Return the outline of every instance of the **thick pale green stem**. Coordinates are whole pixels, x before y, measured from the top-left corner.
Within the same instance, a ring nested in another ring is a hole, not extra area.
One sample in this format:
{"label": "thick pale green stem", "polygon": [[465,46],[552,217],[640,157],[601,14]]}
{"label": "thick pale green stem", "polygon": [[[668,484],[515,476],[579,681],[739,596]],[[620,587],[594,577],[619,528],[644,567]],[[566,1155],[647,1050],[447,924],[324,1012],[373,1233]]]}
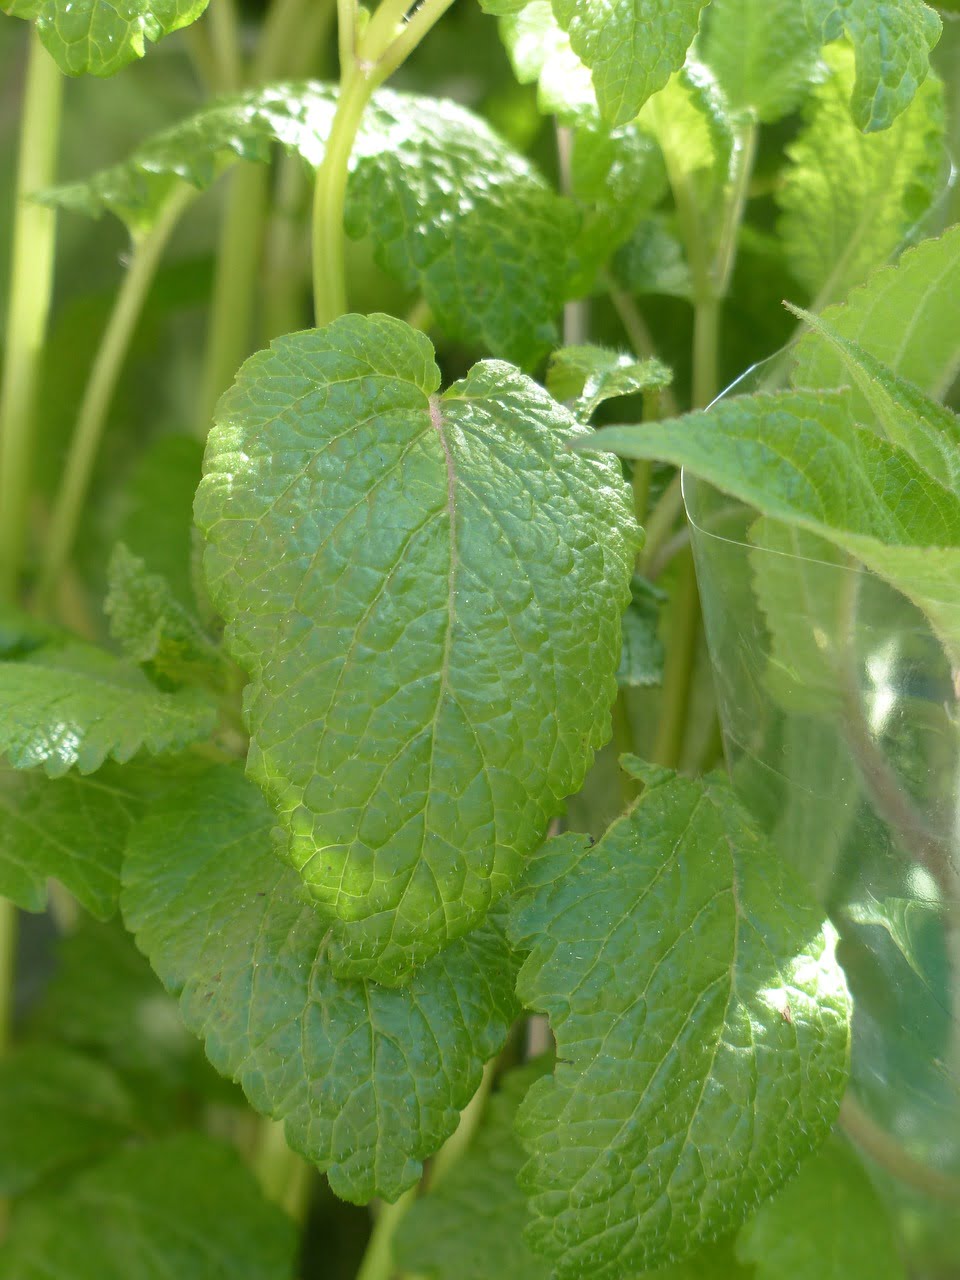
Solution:
{"label": "thick pale green stem", "polygon": [[356,1274],[356,1280],[391,1280],[395,1271],[393,1259],[393,1238],[399,1226],[416,1199],[418,1188],[413,1186],[393,1204],[384,1205],[377,1218],[372,1231],[360,1266]]}
{"label": "thick pale green stem", "polygon": [[237,369],[249,353],[269,186],[269,168],[263,164],[247,163],[239,166],[232,174],[221,228],[197,421],[198,434],[204,440],[212,423],[215,408],[221,394],[232,382]]}
{"label": "thick pale green stem", "polygon": [[52,292],[55,249],[55,211],[29,202],[30,194],[54,182],[60,132],[62,76],[34,31],[31,35],[21,122],[19,154],[15,199],[10,290],[6,324],[3,381],[0,390],[0,598],[12,598],[16,593],[23,557],[31,471],[32,438],[37,387]]}
{"label": "thick pale green stem", "polygon": [[108,322],[83,396],[60,487],[54,505],[37,596],[41,603],[48,603],[69,558],[111,401],[145,300],[167,241],[184,208],[195,192],[185,185],[172,196],[152,229],[137,243]]}
{"label": "thick pale green stem", "polygon": [[209,25],[217,88],[221,92],[229,92],[239,89],[243,80],[243,72],[238,20],[234,0],[212,0],[206,14]]}

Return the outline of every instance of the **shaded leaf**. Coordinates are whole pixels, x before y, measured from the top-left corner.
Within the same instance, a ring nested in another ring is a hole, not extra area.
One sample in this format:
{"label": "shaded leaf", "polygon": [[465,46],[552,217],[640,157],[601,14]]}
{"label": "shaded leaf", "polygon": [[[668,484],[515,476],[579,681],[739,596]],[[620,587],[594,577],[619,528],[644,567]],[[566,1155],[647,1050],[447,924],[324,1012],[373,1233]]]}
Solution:
{"label": "shaded leaf", "polygon": [[0,751],[16,769],[25,769],[41,765],[49,777],[60,777],[75,765],[83,775],[99,769],[109,757],[122,764],[142,749],[154,754],[177,750],[211,733],[217,710],[199,691],[190,689],[169,693],[157,690],[137,668],[93,647],[77,643],[38,649],[19,662],[0,662]]}
{"label": "shaded leaf", "polygon": [[565,448],[569,430],[586,430],[534,383],[505,364],[483,363],[442,395],[429,339],[392,318],[347,316],[320,330],[288,336],[248,361],[221,403],[196,504],[196,520],[209,541],[204,564],[212,598],[228,621],[225,644],[253,679],[244,701],[252,739],[247,769],[268,793],[286,832],[286,851],[327,920],[337,920],[335,962],[340,973],[393,983],[479,922],[512,882],[609,734],[623,612],[637,539],[619,466],[584,466]]}
{"label": "shaded leaf", "polygon": [[[371,236],[379,264],[408,287],[421,291],[441,330],[524,364],[533,363],[556,339],[555,317],[565,296],[569,245],[577,230],[577,210],[550,190],[538,173],[477,116],[449,101],[379,90],[367,108],[351,156],[345,222],[350,236]],[[315,167],[322,159],[336,104],[335,88],[310,81],[275,85],[223,100],[144,144],[125,162],[80,183],[45,193],[46,200],[92,216],[108,208],[136,231],[151,225],[172,190],[183,180],[204,189],[237,158],[267,163],[276,142]]]}
{"label": "shaded leaf", "polygon": [[550,841],[533,864],[511,914],[510,936],[530,954],[518,978],[518,994],[527,1007],[547,1013],[558,1042],[556,1075],[534,1085],[521,1106],[517,1129],[532,1157],[521,1176],[533,1199],[528,1241],[552,1260],[557,1277],[620,1277],[676,1259],[738,1226],[827,1137],[846,1082],[849,1034],[847,993],[833,950],[836,935],[723,783],[686,780],[661,769],[651,774],[640,802],[593,847],[581,836]]}
{"label": "shaded leaf", "polygon": [[907,1273],[900,1256],[899,1244],[892,1220],[859,1160],[846,1144],[832,1137],[820,1152],[804,1163],[797,1178],[762,1207],[742,1230],[735,1251],[743,1263],[756,1266],[756,1280],[781,1280],[786,1274],[793,1280],[906,1280]]}
{"label": "shaded leaf", "polygon": [[864,135],[851,119],[846,104],[853,73],[850,51],[840,46],[828,50],[831,75],[813,90],[802,132],[787,149],[788,163],[778,197],[783,214],[779,226],[791,271],[818,300],[818,307],[842,297],[865,280],[871,269],[888,261],[930,206],[945,177],[943,86],[932,75],[921,88],[913,105],[882,135]]}
{"label": "shaded leaf", "polygon": [[617,678],[620,687],[641,687],[658,685],[662,682],[665,656],[664,647],[659,634],[660,613],[666,594],[644,578],[635,576],[632,582],[632,599],[623,619],[623,644]]}
{"label": "shaded leaf", "polygon": [[126,1091],[111,1070],[93,1060],[58,1046],[46,1044],[25,1046],[0,1061],[0,1194],[7,1196],[22,1194],[52,1173],[97,1158],[129,1137],[133,1128],[132,1106]]}
{"label": "shaded leaf", "polygon": [[13,16],[34,21],[41,40],[62,71],[70,75],[90,74],[101,77],[109,76],[145,54],[147,41],[156,41],[194,22],[205,10],[209,0],[124,0],[123,5],[111,0],[4,0],[0,7]]}
{"label": "shaded leaf", "polygon": [[803,99],[816,75],[819,45],[807,28],[802,7],[794,0],[713,0],[704,13],[704,26],[698,44],[698,54],[714,73],[733,112],[745,114],[762,123],[773,123],[794,110]]}
{"label": "shaded leaf", "polygon": [[362,1203],[377,1194],[393,1200],[420,1178],[422,1163],[455,1130],[460,1112],[478,1087],[484,1062],[500,1049],[515,1014],[514,967],[500,932],[490,923],[420,969],[403,990],[338,980],[331,970],[326,926],[313,908],[302,900],[299,878],[270,849],[274,816],[255,787],[236,770],[221,768],[173,787],[133,831],[124,866],[124,917],[168,989],[179,994],[186,1024],[205,1040],[207,1054],[218,1070],[238,1080],[256,1110],[284,1121],[289,1144],[325,1171],[337,1196]]}
{"label": "shaded leaf", "polygon": [[692,296],[692,285],[690,271],[680,240],[670,227],[667,219],[661,216],[652,216],[642,220],[631,237],[616,255],[613,264],[613,271],[618,281],[630,292],[640,294],[661,294],[689,300]]}
{"label": "shaded leaf", "polygon": [[578,345],[560,348],[551,355],[546,376],[546,388],[555,399],[568,405],[579,419],[587,422],[599,405],[611,399],[646,391],[657,390],[669,385],[672,380],[671,370],[658,359],[638,360],[635,356],[593,345]]}
{"label": "shaded leaf", "polygon": [[858,128],[866,132],[887,129],[910,104],[929,73],[929,55],[940,37],[942,24],[934,10],[920,0],[801,0],[809,29],[821,43],[836,40],[846,32],[856,51],[856,78],[850,91],[852,116]]}
{"label": "shaded leaf", "polygon": [[296,1236],[292,1221],[263,1197],[253,1177],[234,1151],[197,1134],[167,1139],[119,1153],[76,1177],[62,1191],[25,1201],[14,1212],[6,1241],[0,1248],[1,1280],[48,1280],[52,1276],[69,1276],[71,1280],[130,1280],[134,1277],[169,1280],[288,1280],[294,1275]]}
{"label": "shaded leaf", "polygon": [[116,911],[120,882],[120,866],[127,834],[142,805],[139,778],[128,769],[108,764],[91,776],[69,775],[52,780],[39,771],[17,771],[0,764],[0,893],[27,911],[43,911],[47,902],[47,880],[54,877],[94,916],[104,921]]}

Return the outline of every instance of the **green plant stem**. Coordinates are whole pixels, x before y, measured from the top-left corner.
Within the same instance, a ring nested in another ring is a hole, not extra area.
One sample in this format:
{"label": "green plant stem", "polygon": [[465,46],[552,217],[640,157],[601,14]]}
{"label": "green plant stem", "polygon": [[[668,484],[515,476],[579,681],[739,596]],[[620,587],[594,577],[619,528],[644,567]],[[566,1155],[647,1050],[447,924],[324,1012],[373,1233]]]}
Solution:
{"label": "green plant stem", "polygon": [[377,1217],[359,1268],[355,1280],[390,1280],[394,1273],[393,1250],[393,1238],[400,1224],[417,1198],[418,1187],[414,1186],[407,1191],[393,1204],[385,1204]]}
{"label": "green plant stem", "polygon": [[243,70],[238,20],[234,0],[211,0],[207,13],[217,90],[221,92],[230,92],[239,89],[243,81]]}
{"label": "green plant stem", "polygon": [[249,352],[268,201],[269,171],[267,166],[251,162],[239,165],[232,174],[220,234],[199,403],[197,427],[200,438],[205,439],[213,420],[216,405],[222,393],[232,383],[235,373]]}
{"label": "green plant stem", "polygon": [[[645,359],[657,356],[657,350],[644,318],[632,297],[617,286],[608,274],[603,278],[608,295],[617,313],[631,346],[638,358]],[[660,389],[660,403],[664,414],[669,418],[677,415],[678,409],[672,389],[668,386]]]}
{"label": "green plant stem", "polygon": [[254,1160],[254,1171],[266,1198],[281,1207],[295,1222],[302,1223],[307,1213],[312,1167],[287,1144],[283,1123],[263,1118],[258,1125],[257,1148]]}
{"label": "green plant stem", "polygon": [[657,736],[652,754],[653,761],[668,768],[677,768],[681,761],[689,712],[689,702],[700,621],[700,606],[692,553],[684,554],[669,607],[669,642],[665,661],[663,690]]}
{"label": "green plant stem", "polygon": [[874,1162],[898,1180],[930,1197],[960,1205],[960,1178],[936,1170],[909,1155],[900,1144],[875,1122],[848,1093],[841,1104],[839,1125],[855,1145],[868,1155]]}
{"label": "green plant stem", "polygon": [[21,122],[13,226],[11,276],[5,336],[3,379],[0,389],[0,598],[12,599],[16,595],[24,553],[36,396],[52,293],[56,235],[56,211],[29,202],[31,193],[54,182],[59,147],[63,77],[33,30],[30,40]]}
{"label": "green plant stem", "polygon": [[730,190],[725,206],[724,219],[714,266],[714,289],[716,297],[723,299],[728,292],[736,259],[740,226],[751,189],[751,181],[757,152],[758,130],[755,123],[749,122],[740,129],[735,140]]}
{"label": "green plant stem", "polygon": [[300,157],[284,154],[279,160],[274,196],[266,227],[264,252],[266,285],[264,291],[261,324],[261,345],[273,338],[303,328],[305,324],[305,288],[310,249],[305,239],[301,215],[306,199],[306,176]]}
{"label": "green plant stem", "polygon": [[0,896],[0,1059],[7,1051],[10,1045],[18,918],[16,906],[7,898]]}
{"label": "green plant stem", "polygon": [[312,61],[322,36],[329,29],[336,11],[334,0],[274,0],[263,26],[253,64],[251,77],[254,83],[263,84],[281,75],[298,74]]}
{"label": "green plant stem", "polygon": [[145,300],[167,242],[182,212],[195,193],[185,184],[173,194],[151,230],[136,244],[107,325],[84,392],[60,487],[54,505],[37,594],[40,604],[48,604],[70,555],[111,401]]}
{"label": "green plant stem", "polygon": [[496,1059],[491,1059],[485,1066],[479,1087],[462,1113],[457,1128],[431,1162],[429,1177],[429,1187],[434,1189],[460,1160],[468,1149],[482,1119],[495,1077]]}

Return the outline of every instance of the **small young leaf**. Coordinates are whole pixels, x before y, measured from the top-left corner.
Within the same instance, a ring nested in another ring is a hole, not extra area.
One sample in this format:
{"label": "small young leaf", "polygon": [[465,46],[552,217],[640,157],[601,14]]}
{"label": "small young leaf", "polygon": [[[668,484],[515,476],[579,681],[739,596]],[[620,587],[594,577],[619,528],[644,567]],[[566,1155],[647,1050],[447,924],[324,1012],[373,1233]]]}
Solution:
{"label": "small young leaf", "polygon": [[54,1172],[99,1157],[131,1136],[133,1121],[131,1099],[110,1069],[71,1050],[48,1044],[25,1046],[0,1061],[0,1195],[20,1195]]}
{"label": "small young leaf", "polygon": [[91,74],[100,77],[110,76],[131,62],[145,55],[147,41],[156,41],[196,21],[206,9],[209,0],[125,0],[121,6],[113,0],[1,0],[0,7],[13,16],[34,21],[41,40],[62,71],[69,75]]}
{"label": "small young leaf", "polygon": [[25,1201],[15,1210],[6,1240],[0,1248],[0,1280],[48,1280],[55,1275],[80,1280],[226,1280],[292,1280],[297,1239],[292,1221],[278,1208],[265,1200],[253,1177],[233,1150],[198,1134],[185,1134],[119,1153],[74,1178],[62,1190]]}
{"label": "small young leaf", "polygon": [[756,1280],[780,1280],[788,1274],[791,1280],[907,1280],[893,1223],[862,1164],[846,1144],[832,1137],[822,1150],[804,1163],[797,1178],[759,1209],[758,1213],[742,1228],[735,1251],[743,1264],[756,1266]]}
{"label": "small young leaf", "polygon": [[110,635],[119,644],[127,658],[147,667],[150,672],[177,684],[201,683],[216,687],[223,683],[224,662],[217,648],[191,613],[178,601],[163,576],[147,572],[145,562],[120,543],[115,548],[108,567],[108,593],[103,607],[110,619]]}
{"label": "small young leaf", "polygon": [[632,294],[660,294],[690,300],[692,296],[692,284],[689,266],[685,259],[682,245],[667,219],[661,215],[654,215],[641,220],[631,237],[618,252],[612,264],[612,271],[617,281]]}
{"label": "small young leaf", "polygon": [[248,361],[221,403],[196,504],[196,520],[209,541],[204,564],[212,598],[227,619],[226,646],[252,677],[244,708],[252,739],[247,768],[275,805],[286,833],[287,852],[328,921],[337,920],[337,972],[392,983],[481,921],[489,907],[509,888],[607,737],[636,536],[619,465],[585,466],[564,447],[570,430],[586,431],[539,387],[505,364],[483,363],[442,395],[430,340],[393,318],[346,316],[323,329],[287,336]]}
{"label": "small young leaf", "polygon": [[934,10],[920,0],[896,0],[892,2],[877,0],[801,0],[809,29],[821,43],[836,40],[846,31],[856,51],[856,78],[850,93],[852,114],[857,127],[865,132],[886,129],[910,105],[929,72],[929,56],[939,39],[943,25]]}
{"label": "small young leaf", "polygon": [[94,916],[104,921],[116,911],[120,882],[120,866],[127,833],[142,804],[138,776],[129,769],[107,764],[89,778],[74,773],[52,780],[39,771],[18,771],[0,764],[0,893],[27,911],[43,911],[47,902],[47,880],[54,877]]}
{"label": "small young leaf", "polygon": [[[538,173],[477,116],[449,101],[379,90],[366,110],[352,155],[344,222],[351,237],[371,236],[379,264],[406,286],[421,291],[441,329],[525,366],[533,364],[556,340],[555,316],[566,296],[569,247],[576,235],[578,216],[574,206],[551,191]],[[276,142],[315,167],[322,159],[336,104],[336,89],[317,81],[275,85],[222,101],[145,143],[123,164],[99,173],[88,181],[45,193],[46,200],[93,216],[109,208],[135,231],[151,225],[172,190],[184,180],[203,190],[237,158],[266,163]]]}
{"label": "small young leaf", "polygon": [[664,86],[671,75],[683,65],[687,51],[697,31],[701,12],[707,0],[613,0],[610,4],[596,0],[553,0],[553,8],[561,27],[568,32],[573,50],[592,72],[598,104],[604,117],[614,125],[622,124],[634,118],[648,98]]}
{"label": "small young leaf", "polygon": [[591,848],[582,836],[550,841],[531,867],[511,914],[510,936],[531,954],[519,973],[518,994],[527,1007],[547,1013],[556,1036],[558,1063],[554,1076],[534,1084],[520,1108],[518,1130],[532,1157],[521,1176],[533,1197],[529,1243],[552,1260],[559,1280],[585,1275],[610,1280],[664,1264],[737,1227],[760,1201],[782,1184],[829,1133],[846,1081],[849,1034],[848,994],[833,952],[835,934],[724,784],[673,777],[647,788],[636,807]]}
{"label": "small young leaf", "polygon": [[516,1181],[526,1157],[513,1129],[518,1104],[531,1083],[542,1075],[546,1064],[536,1060],[507,1074],[490,1100],[481,1127],[468,1152],[436,1189],[417,1201],[402,1222],[394,1243],[394,1258],[401,1270],[432,1280],[490,1280],[491,1242],[496,1240],[496,1271],[498,1280],[551,1280],[550,1264],[529,1249],[522,1235],[529,1218],[526,1201]]}
{"label": "small young leaf", "polygon": [[366,982],[340,982],[331,971],[326,925],[303,899],[299,879],[270,849],[274,816],[255,787],[237,770],[220,768],[172,788],[133,830],[124,865],[123,915],[166,986],[179,994],[185,1023],[205,1039],[207,1054],[218,1070],[238,1080],[255,1109],[285,1121],[288,1142],[327,1173],[333,1190],[342,1198],[362,1203],[377,1195],[393,1200],[420,1178],[423,1163],[456,1128],[460,1112],[478,1087],[484,1062],[500,1050],[515,1014],[514,965],[499,929],[490,923],[423,967],[403,990],[391,990]]}
{"label": "small young leaf", "polygon": [[634,356],[593,345],[579,345],[560,348],[550,357],[546,378],[547,389],[555,399],[568,405],[579,419],[586,423],[600,404],[608,400],[641,392],[655,390],[668,386],[672,380],[671,370],[658,359],[639,360]]}
{"label": "small young leaf", "polygon": [[138,669],[95,647],[76,644],[38,649],[19,662],[0,662],[0,751],[16,769],[27,769],[41,764],[49,777],[60,777],[75,765],[83,775],[98,770],[109,756],[122,764],[143,748],[153,754],[177,750],[211,733],[216,717],[216,708],[199,691],[190,689],[169,693],[158,691]]}
{"label": "small young leaf", "polygon": [[934,76],[929,77],[912,104],[891,129],[880,135],[863,135],[851,120],[846,101],[852,77],[852,57],[845,47],[828,49],[829,77],[813,91],[803,131],[787,149],[789,162],[778,197],[783,213],[779,226],[791,270],[818,300],[818,307],[843,297],[866,278],[871,269],[888,261],[930,206],[942,183],[945,170],[943,88]]}
{"label": "small young leaf", "polygon": [[[844,304],[829,308],[821,318],[841,336],[854,341],[902,377],[911,380],[936,400],[943,400],[960,370],[960,227],[952,227],[940,237],[926,240],[904,253],[895,266],[876,271]],[[839,352],[816,333],[807,333],[797,346],[793,384],[812,389],[837,386],[848,381]],[[864,403],[855,390],[853,400],[855,408]]]}
{"label": "small young leaf", "polygon": [[794,0],[714,0],[705,11],[703,30],[697,44],[698,56],[710,67],[723,91],[732,112],[746,115],[762,123],[773,123],[794,110],[801,102],[815,77],[819,44],[808,31],[801,6]]}
{"label": "small young leaf", "polygon": [[574,441],[572,446],[610,448],[626,457],[659,459],[684,467],[762,513],[817,534],[849,553],[904,594],[928,615],[955,662],[960,660],[960,495],[938,483],[906,452],[852,420],[846,392],[795,392],[721,399],[711,409],[671,422],[604,428],[587,441]]}
{"label": "small young leaf", "polygon": [[646,104],[639,118],[639,125],[651,134],[659,143],[672,183],[689,182],[696,188],[701,206],[706,209],[722,192],[728,177],[733,147],[732,123],[728,106],[710,68],[690,57],[680,73],[670,79],[667,85]]}

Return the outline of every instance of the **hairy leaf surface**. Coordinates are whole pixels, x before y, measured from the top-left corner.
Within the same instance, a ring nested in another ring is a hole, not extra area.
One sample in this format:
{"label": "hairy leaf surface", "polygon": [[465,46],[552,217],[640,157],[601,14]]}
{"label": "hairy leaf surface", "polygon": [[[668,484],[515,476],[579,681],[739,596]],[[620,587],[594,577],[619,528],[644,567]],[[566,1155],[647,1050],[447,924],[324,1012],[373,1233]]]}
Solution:
{"label": "hairy leaf surface", "polygon": [[863,135],[851,119],[846,101],[852,77],[852,59],[848,50],[839,46],[828,50],[829,77],[813,91],[802,132],[787,149],[788,164],[778,198],[783,212],[780,228],[790,269],[821,305],[841,298],[864,281],[872,268],[887,263],[930,206],[945,177],[943,85],[932,75],[922,86],[914,103],[887,132]]}
{"label": "hairy leaf surface", "polygon": [[304,901],[298,876],[272,852],[270,834],[275,819],[256,787],[237,770],[222,768],[173,788],[134,829],[124,866],[124,917],[168,989],[179,993],[185,1023],[205,1040],[207,1054],[218,1070],[238,1080],[256,1110],[285,1121],[289,1143],[327,1173],[333,1190],[343,1198],[363,1203],[377,1194],[393,1200],[419,1179],[423,1162],[449,1136],[478,1085],[484,1062],[500,1049],[515,1014],[514,966],[499,929],[489,923],[423,967],[402,990],[336,979],[331,969],[326,926],[314,908]]}
{"label": "hairy leaf surface", "polygon": [[547,389],[555,399],[568,405],[579,419],[587,421],[601,404],[608,400],[665,387],[672,381],[672,374],[669,368],[657,359],[638,360],[635,356],[593,345],[579,345],[560,348],[550,358],[546,379]]}
{"label": "hairy leaf surface", "polygon": [[247,767],[280,813],[289,857],[327,920],[338,920],[338,972],[392,982],[477,924],[512,882],[609,734],[620,633],[637,539],[618,466],[583,466],[565,447],[568,431],[586,430],[534,383],[505,364],[483,363],[442,395],[430,340],[391,317],[347,317],[319,330],[288,336],[247,362],[220,407],[196,504],[196,518],[209,543],[204,562],[211,596],[227,620],[226,646],[253,678],[244,702],[252,739]]}
{"label": "hairy leaf surface", "polygon": [[581,836],[550,841],[531,868],[511,916],[511,937],[530,953],[518,979],[518,994],[527,1007],[547,1013],[558,1042],[556,1075],[535,1084],[520,1108],[518,1129],[531,1158],[522,1175],[535,1214],[527,1239],[553,1261],[557,1277],[617,1278],[666,1263],[737,1227],[760,1201],[778,1187],[829,1133],[847,1077],[848,995],[833,953],[834,933],[723,783],[686,780],[662,770],[644,773],[648,783],[640,802],[593,847]]}
{"label": "hairy leaf surface", "polygon": [[233,1150],[198,1134],[183,1135],[120,1152],[71,1180],[62,1190],[23,1202],[15,1211],[5,1243],[0,1248],[1,1280],[49,1280],[53,1276],[81,1280],[131,1280],[135,1277],[166,1280],[289,1280],[294,1274],[296,1238],[292,1220],[264,1198],[253,1177]]}
{"label": "hairy leaf surface", "polygon": [[496,1241],[496,1271],[498,1280],[550,1280],[551,1269],[547,1261],[531,1251],[522,1235],[528,1219],[527,1202],[516,1181],[526,1156],[513,1130],[517,1107],[532,1081],[544,1073],[544,1064],[536,1061],[507,1073],[488,1103],[479,1132],[467,1152],[435,1190],[418,1200],[404,1219],[395,1238],[394,1251],[396,1262],[404,1271],[434,1280],[490,1280],[491,1244]]}
{"label": "hairy leaf surface", "polygon": [[[937,400],[942,400],[960,371],[960,227],[950,228],[941,237],[926,240],[906,251],[894,266],[875,271],[861,288],[855,290],[845,303],[829,308],[822,317],[840,336],[853,340],[902,377],[909,379]],[[810,388],[833,387],[849,381],[841,355],[834,346],[815,333],[807,333],[796,347],[795,385]],[[855,407],[861,403],[856,393],[853,398]]]}
{"label": "hairy leaf surface", "polygon": [[960,494],[942,485],[901,448],[852,420],[846,392],[796,392],[721,400],[710,409],[671,422],[607,428],[595,434],[591,443],[634,458],[657,458],[684,467],[764,514],[799,526],[847,551],[909,598],[928,615],[952,655],[960,658]]}
{"label": "hairy leaf surface", "polygon": [[846,1144],[832,1137],[821,1151],[803,1164],[799,1176],[768,1202],[742,1229],[735,1249],[742,1263],[756,1266],[756,1280],[781,1280],[786,1274],[793,1280],[905,1280],[906,1274],[892,1220],[861,1162]]}
{"label": "hairy leaf surface", "polygon": [[0,764],[0,893],[26,911],[42,911],[47,903],[47,880],[54,877],[93,915],[103,921],[115,913],[120,885],[120,866],[128,831],[141,806],[140,789],[129,771],[109,763],[90,777],[72,773],[57,779],[48,778],[40,770],[18,771]]}
{"label": "hairy leaf surface", "polygon": [[856,78],[852,86],[850,104],[855,124],[864,132],[886,129],[910,105],[929,72],[929,55],[940,37],[942,24],[934,10],[920,0],[801,0],[809,28],[821,43],[836,40],[846,32],[856,51]]}
{"label": "hairy leaf surface", "polygon": [[101,77],[110,76],[129,63],[145,55],[147,41],[156,41],[194,22],[205,10],[209,0],[125,0],[121,5],[114,0],[4,0],[0,7],[13,16],[34,21],[41,40],[62,71],[70,75],[90,74]]}
{"label": "hairy leaf surface", "polygon": [[715,74],[733,113],[744,113],[762,123],[772,123],[794,110],[806,95],[814,75],[820,43],[809,33],[801,6],[794,0],[713,0],[704,12],[704,28],[698,43],[698,54]]}
{"label": "hairy leaf surface", "polygon": [[568,32],[573,51],[591,71],[598,103],[603,116],[613,124],[622,124],[635,117],[646,100],[665,85],[670,75],[681,67],[698,27],[700,14],[707,0],[553,0],[553,8],[561,27]]}
{"label": "hairy leaf surface", "polygon": [[154,687],[139,669],[93,647],[78,643],[40,648],[18,662],[0,662],[0,751],[15,769],[42,766],[49,777],[60,777],[75,766],[82,775],[98,770],[109,757],[122,764],[143,748],[153,754],[174,751],[208,735],[215,723],[216,709],[199,691],[189,689],[167,694]]}
{"label": "hairy leaf surface", "polygon": [[[421,290],[439,326],[452,337],[460,337],[523,365],[532,364],[556,339],[555,315],[565,296],[569,248],[579,223],[575,208],[552,192],[538,173],[477,116],[449,101],[380,89],[366,110],[352,154],[344,222],[351,236],[371,236],[379,264],[407,286]],[[143,144],[127,161],[84,182],[46,193],[51,202],[92,215],[109,208],[135,231],[151,225],[172,190],[183,180],[203,190],[236,159],[267,162],[275,142],[316,167],[322,159],[336,104],[334,87],[310,81],[258,89],[220,102]]]}
{"label": "hairy leaf surface", "polygon": [[56,1045],[44,1044],[22,1047],[0,1061],[0,1195],[20,1195],[54,1172],[96,1158],[130,1137],[133,1127],[132,1101],[111,1069],[87,1057]]}

